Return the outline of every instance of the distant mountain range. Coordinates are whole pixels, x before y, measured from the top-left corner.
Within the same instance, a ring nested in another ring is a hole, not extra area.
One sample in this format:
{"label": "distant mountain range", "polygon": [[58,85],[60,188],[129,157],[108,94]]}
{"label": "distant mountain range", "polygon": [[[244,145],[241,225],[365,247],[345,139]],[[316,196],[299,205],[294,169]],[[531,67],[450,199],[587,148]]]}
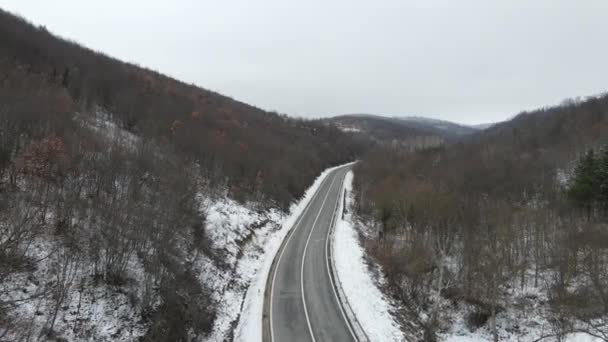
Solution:
{"label": "distant mountain range", "polygon": [[394,117],[394,119],[406,122],[413,126],[417,127],[421,129],[426,129],[430,127],[445,133],[445,134],[450,135],[458,136],[467,135],[474,133],[479,130],[477,127],[464,125],[444,120],[437,119],[424,117],[414,116],[410,116],[406,117]]}
{"label": "distant mountain range", "polygon": [[470,126],[443,120],[417,116],[391,117],[369,114],[347,114],[333,117],[327,120],[337,125],[342,131],[368,135],[374,140],[380,142],[410,141],[414,138],[427,137],[434,137],[442,141],[451,140],[470,135],[485,129],[494,124],[485,124]]}

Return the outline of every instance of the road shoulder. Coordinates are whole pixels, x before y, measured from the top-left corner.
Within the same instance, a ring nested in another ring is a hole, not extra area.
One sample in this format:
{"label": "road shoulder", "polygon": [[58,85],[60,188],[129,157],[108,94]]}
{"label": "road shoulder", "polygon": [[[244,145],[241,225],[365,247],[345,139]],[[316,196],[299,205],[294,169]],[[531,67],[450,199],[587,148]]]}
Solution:
{"label": "road shoulder", "polygon": [[365,335],[360,341],[404,341],[405,339],[398,322],[393,315],[396,310],[390,299],[381,291],[377,280],[369,269],[364,250],[361,244],[353,221],[352,206],[354,200],[352,196],[352,184],[353,174],[351,170],[344,179],[343,196],[346,192],[338,210],[340,214],[333,229],[332,248],[332,254],[339,285],[348,305],[344,305],[350,312],[352,322],[358,322]]}

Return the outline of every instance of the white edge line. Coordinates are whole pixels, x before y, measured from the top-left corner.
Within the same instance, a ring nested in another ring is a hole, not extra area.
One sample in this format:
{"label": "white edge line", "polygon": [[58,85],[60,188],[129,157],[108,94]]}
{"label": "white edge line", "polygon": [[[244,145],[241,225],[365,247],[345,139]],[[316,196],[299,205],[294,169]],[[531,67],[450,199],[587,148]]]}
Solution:
{"label": "white edge line", "polygon": [[289,235],[288,239],[283,247],[280,252],[279,257],[275,266],[273,276],[271,287],[270,300],[269,306],[270,304],[270,328],[271,342],[275,342],[274,335],[273,322],[272,318],[273,310],[274,286],[276,278],[277,270],[280,264],[283,255],[292,237],[299,226],[302,219],[308,211],[315,199],[321,192],[322,187],[327,181],[330,173],[323,180],[319,186],[318,190],[314,193],[309,202],[296,221],[293,226],[293,228]]}
{"label": "white edge line", "polygon": [[334,216],[330,224],[326,238],[326,245],[325,243],[326,251],[326,263],[328,275],[332,287],[333,293],[336,299],[338,307],[339,307],[345,322],[355,342],[359,340],[353,330],[344,310],[341,303],[342,303],[336,292],[335,286],[331,272],[329,264],[329,256],[330,258],[329,249],[330,233],[332,232],[333,228],[337,222],[336,215],[336,211],[338,207],[339,202],[342,197],[342,194],[344,190],[344,181],[345,177],[342,177],[342,184],[340,187],[340,192],[334,206]]}
{"label": "white edge line", "polygon": [[304,248],[304,252],[302,257],[301,272],[301,285],[302,299],[306,318],[308,327],[311,335],[312,341],[315,342],[316,340],[312,328],[307,309],[304,290],[304,268],[306,257],[307,248],[310,241],[311,236],[315,229],[316,223],[320,215],[323,211],[324,206],[329,194],[330,193],[336,178],[335,174],[334,176],[321,205],[318,213],[313,222],[311,230],[308,236],[307,241]]}

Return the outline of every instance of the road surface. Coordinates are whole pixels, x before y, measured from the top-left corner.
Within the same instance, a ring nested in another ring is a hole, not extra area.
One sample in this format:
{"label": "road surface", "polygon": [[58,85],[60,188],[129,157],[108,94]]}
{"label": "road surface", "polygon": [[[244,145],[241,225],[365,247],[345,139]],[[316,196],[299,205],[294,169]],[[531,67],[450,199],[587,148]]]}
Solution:
{"label": "road surface", "polygon": [[279,342],[322,341],[356,341],[355,337],[337,298],[329,268],[328,255],[330,226],[342,188],[343,180],[351,166],[347,166],[333,171],[327,176],[294,226],[277,254],[269,279],[270,290],[266,292],[270,298],[267,302],[265,314],[269,315],[268,322],[264,336],[265,341]]}

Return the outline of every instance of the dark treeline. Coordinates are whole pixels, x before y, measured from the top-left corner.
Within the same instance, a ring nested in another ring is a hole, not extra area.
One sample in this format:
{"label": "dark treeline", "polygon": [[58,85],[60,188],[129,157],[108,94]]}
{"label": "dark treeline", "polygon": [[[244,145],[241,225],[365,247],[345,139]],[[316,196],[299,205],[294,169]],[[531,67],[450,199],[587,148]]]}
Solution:
{"label": "dark treeline", "polygon": [[[426,312],[418,318],[426,340],[434,340],[450,310],[444,306],[446,302],[472,307],[466,318],[471,330],[484,325],[498,338],[495,316],[512,305],[513,296],[531,287],[542,287],[548,297],[551,327],[546,334],[554,337],[575,331],[585,331],[605,339],[608,335],[606,316],[608,312],[608,239],[606,183],[608,179],[606,152],[585,154],[586,148],[605,145],[608,138],[608,96],[602,96],[523,114],[453,145],[427,149],[416,153],[407,153],[398,148],[384,149],[368,154],[355,168],[355,188],[359,215],[374,226],[376,234],[365,240],[368,251],[384,268],[392,294],[413,312]],[[519,310],[529,310],[538,299],[522,298]]]}
{"label": "dark treeline", "polygon": [[[0,77],[6,89],[12,74],[16,72],[28,79],[35,79],[41,89],[63,89],[65,98],[70,100],[78,111],[87,112],[98,106],[110,112],[121,127],[162,144],[170,144],[175,147],[175,152],[199,164],[213,183],[228,182],[232,196],[246,200],[252,194],[262,195],[284,207],[301,194],[323,168],[354,159],[363,146],[330,125],[325,125],[320,122],[289,118],[275,113],[270,113],[210,91],[180,82],[150,70],[122,62],[52,35],[43,27],[36,27],[9,13],[0,11]],[[41,110],[38,115],[48,115]],[[28,93],[26,99],[33,99]]]}

